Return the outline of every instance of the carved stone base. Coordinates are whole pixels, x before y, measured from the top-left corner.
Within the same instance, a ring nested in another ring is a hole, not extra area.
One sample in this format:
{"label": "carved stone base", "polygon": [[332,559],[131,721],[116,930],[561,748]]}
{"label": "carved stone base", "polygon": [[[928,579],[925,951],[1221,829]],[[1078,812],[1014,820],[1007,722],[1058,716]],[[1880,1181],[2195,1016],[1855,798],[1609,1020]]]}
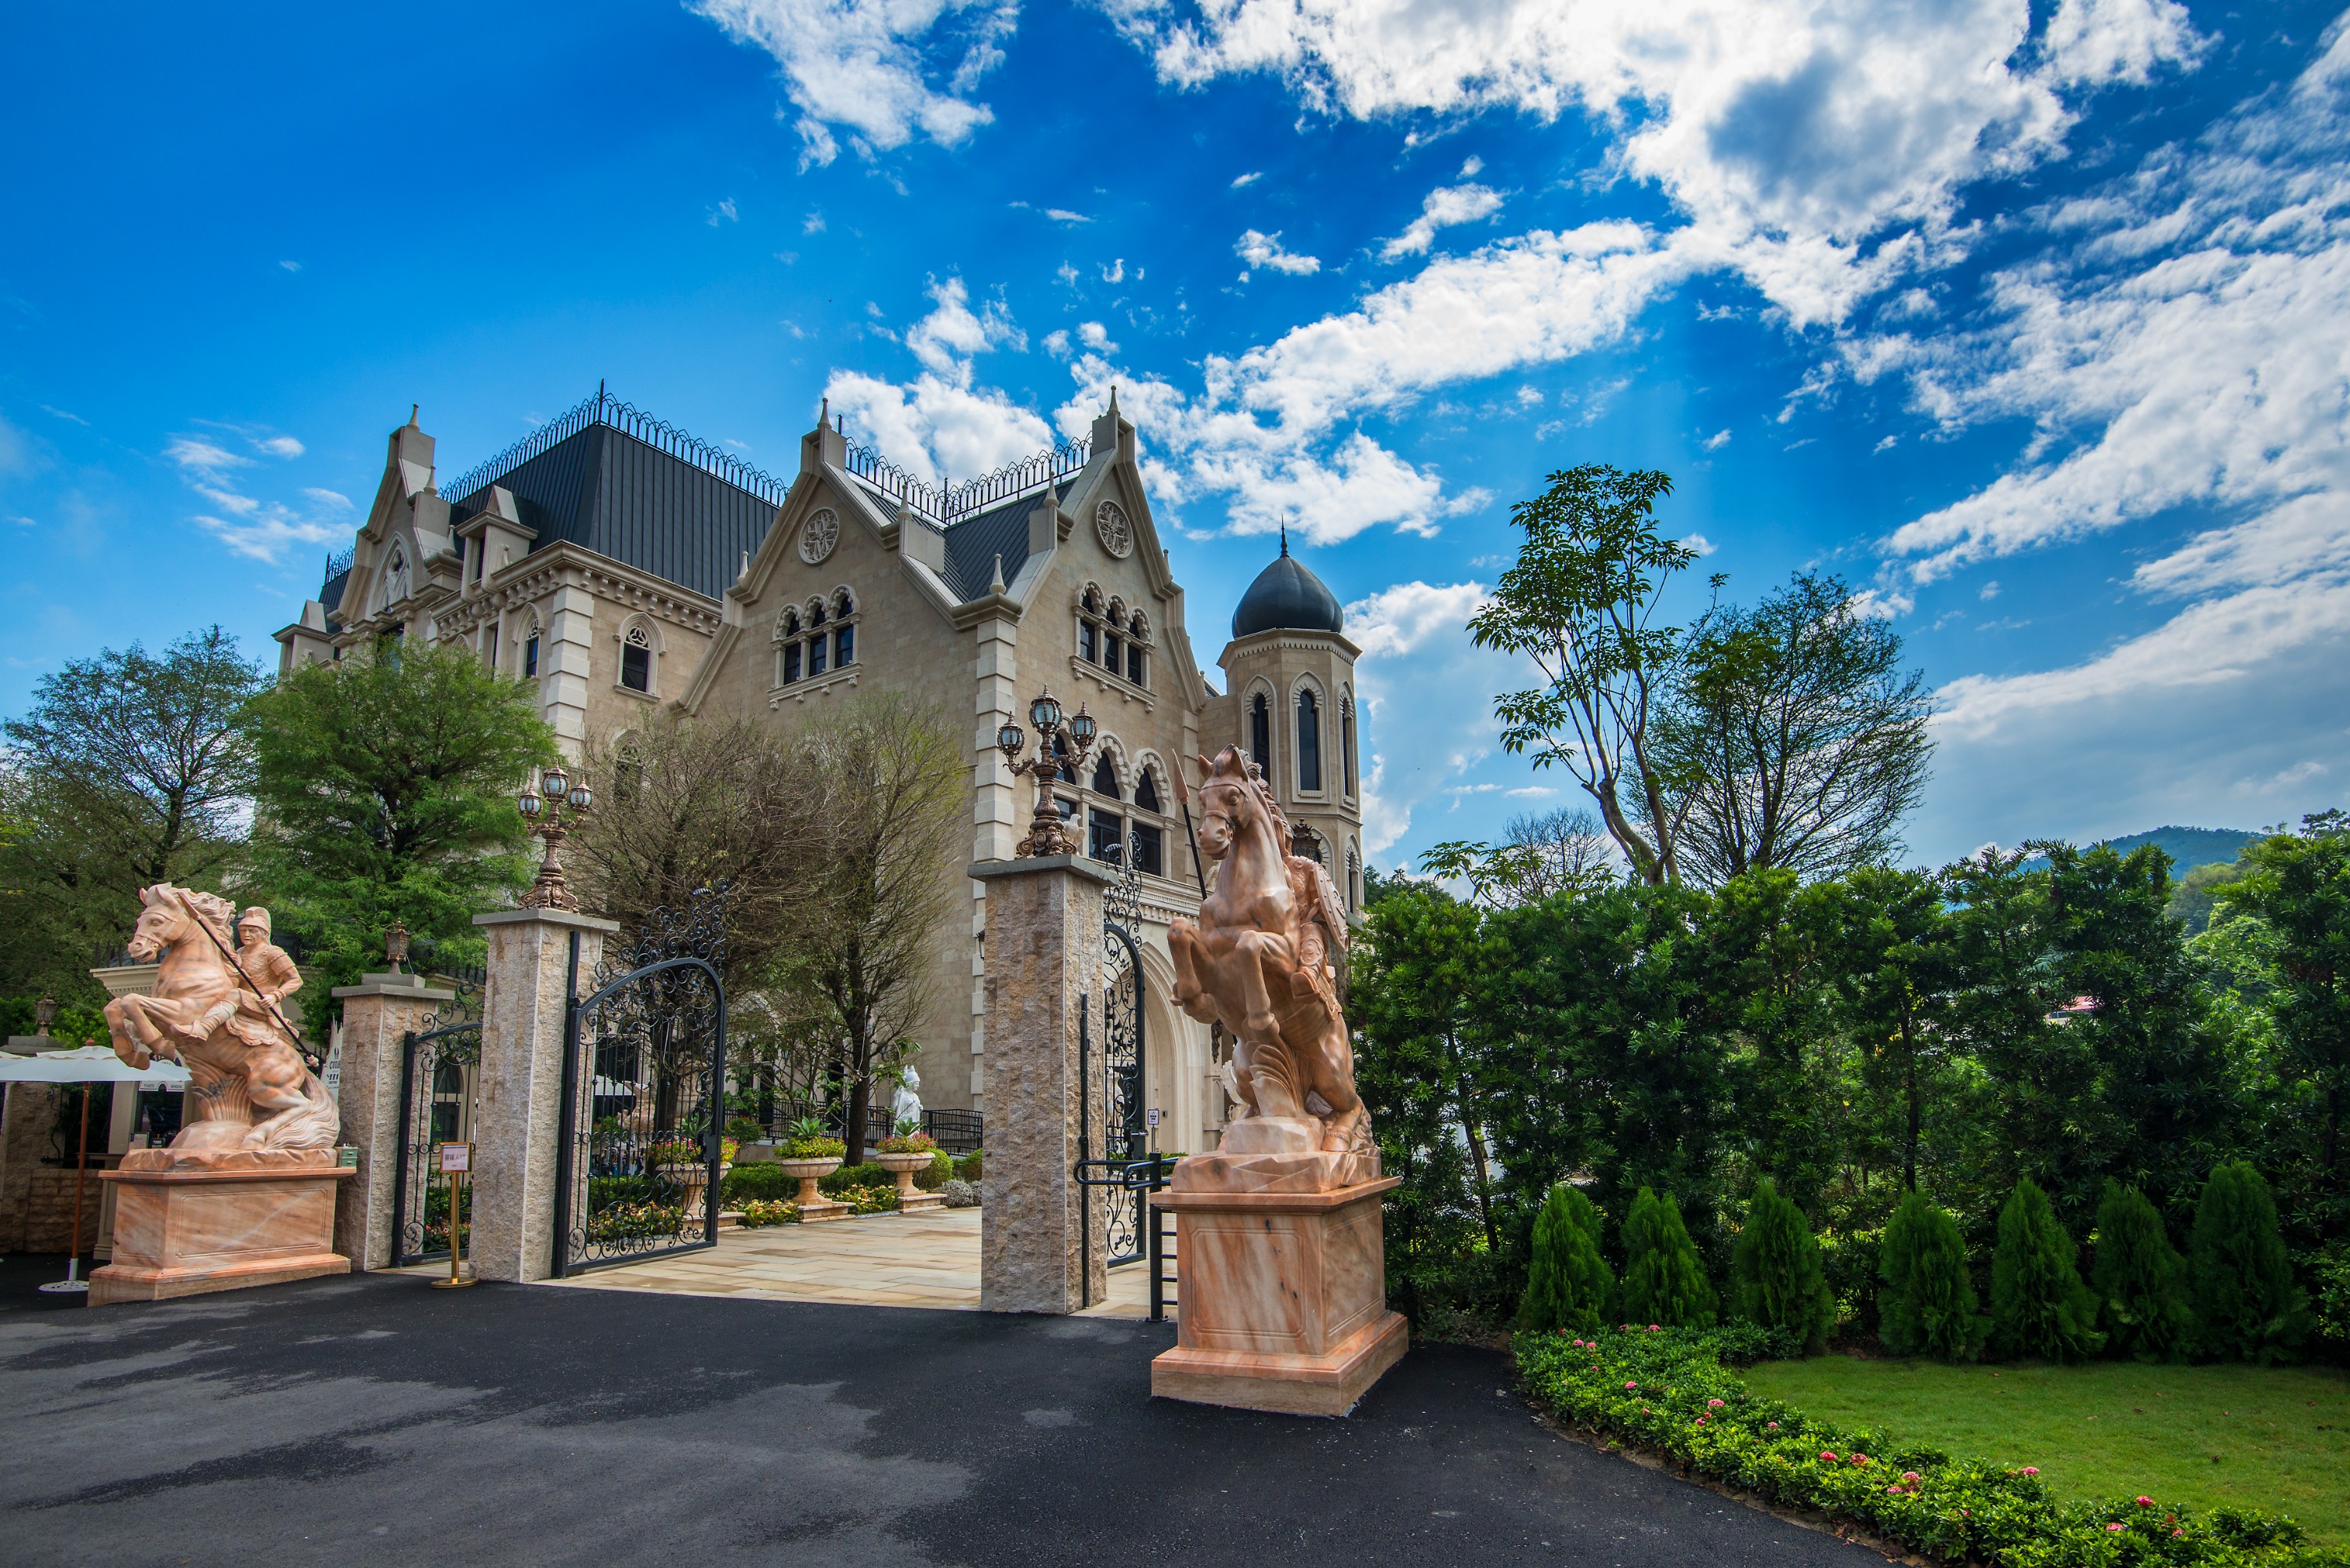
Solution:
{"label": "carved stone base", "polygon": [[[1409,1346],[1408,1324],[1385,1306],[1381,1197],[1399,1180],[1388,1178],[1326,1192],[1170,1190],[1151,1195],[1152,1205],[1178,1214],[1179,1344],[1152,1362],[1152,1393],[1182,1400],[1303,1415],[1344,1416]],[[1191,1157],[1176,1168],[1179,1189],[1184,1166],[1218,1157]]]}
{"label": "carved stone base", "polygon": [[357,1175],[354,1169],[309,1163],[297,1168],[143,1169],[132,1168],[100,1173],[100,1179],[117,1184],[112,1262],[90,1276],[89,1304],[158,1300],[350,1272],[350,1262],[332,1247],[338,1183]]}

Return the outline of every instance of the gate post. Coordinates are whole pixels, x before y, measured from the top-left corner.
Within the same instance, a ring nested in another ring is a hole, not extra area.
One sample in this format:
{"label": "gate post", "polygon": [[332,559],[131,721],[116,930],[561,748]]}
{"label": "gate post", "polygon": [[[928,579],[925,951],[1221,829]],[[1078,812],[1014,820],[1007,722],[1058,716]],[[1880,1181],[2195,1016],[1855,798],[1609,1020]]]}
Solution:
{"label": "gate post", "polygon": [[396,973],[362,975],[360,985],[334,988],[330,994],[343,1004],[342,1068],[338,1094],[342,1143],[357,1147],[358,1177],[338,1185],[334,1246],[359,1272],[388,1267],[394,1254],[390,1221],[395,1186],[399,1180],[398,1141],[404,1107],[400,1100],[406,1034],[419,1029],[439,1003],[453,1000],[454,992],[429,988],[421,975]]}
{"label": "gate post", "polygon": [[1080,1150],[1081,1032],[1099,1049],[1101,1019],[1081,1031],[1081,1016],[1098,989],[1105,886],[1116,879],[1109,868],[1087,857],[1061,856],[979,863],[968,874],[987,885],[984,936],[986,1148],[982,1218],[982,1310],[1068,1314],[1102,1300],[1107,1293],[1106,1212],[1088,1212],[1073,1173]]}
{"label": "gate post", "polygon": [[601,956],[605,936],[619,929],[618,923],[560,910],[532,909],[475,916],[487,939],[475,1163],[470,1237],[476,1275],[484,1279],[524,1282],[546,1279],[551,1272],[567,1012],[575,982],[584,987]]}

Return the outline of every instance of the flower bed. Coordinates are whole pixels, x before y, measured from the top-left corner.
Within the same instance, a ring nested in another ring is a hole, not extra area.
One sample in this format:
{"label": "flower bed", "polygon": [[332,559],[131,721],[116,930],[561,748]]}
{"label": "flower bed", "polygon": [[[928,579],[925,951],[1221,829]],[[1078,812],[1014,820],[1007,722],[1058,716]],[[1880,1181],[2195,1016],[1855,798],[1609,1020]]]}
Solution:
{"label": "flower bed", "polygon": [[1740,1325],[1709,1333],[1625,1327],[1596,1338],[1521,1334],[1515,1346],[1522,1382],[1537,1402],[1571,1425],[1665,1456],[1696,1472],[1781,1503],[1833,1513],[1922,1554],[2018,1568],[2350,1568],[2350,1552],[2308,1546],[2292,1521],[2250,1510],[2167,1508],[2149,1496],[2093,1503],[2061,1503],[2030,1467],[2009,1469],[1904,1443],[1886,1434],[1840,1429],[1808,1418],[1783,1402],[1753,1395],[1723,1361],[1748,1362],[1778,1348],[1764,1331]]}
{"label": "flower bed", "polygon": [[799,1214],[796,1206],[785,1201],[768,1199],[748,1199],[743,1202],[739,1211],[741,1217],[738,1223],[741,1228],[760,1228],[799,1222]]}

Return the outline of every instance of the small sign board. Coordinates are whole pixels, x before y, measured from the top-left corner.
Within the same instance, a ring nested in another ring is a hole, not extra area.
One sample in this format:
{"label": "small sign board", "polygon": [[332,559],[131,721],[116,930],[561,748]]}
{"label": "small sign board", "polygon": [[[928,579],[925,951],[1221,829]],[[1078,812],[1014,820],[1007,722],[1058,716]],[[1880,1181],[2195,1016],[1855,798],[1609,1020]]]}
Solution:
{"label": "small sign board", "polygon": [[359,1149],[356,1146],[344,1145],[336,1147],[337,1163],[338,1168],[357,1168]]}
{"label": "small sign board", "polygon": [[439,1168],[443,1174],[470,1172],[472,1146],[468,1143],[445,1143],[439,1146]]}
{"label": "small sign board", "polygon": [[1149,1127],[1156,1129],[1160,1124],[1162,1111],[1157,1107],[1150,1107],[1146,1114]]}

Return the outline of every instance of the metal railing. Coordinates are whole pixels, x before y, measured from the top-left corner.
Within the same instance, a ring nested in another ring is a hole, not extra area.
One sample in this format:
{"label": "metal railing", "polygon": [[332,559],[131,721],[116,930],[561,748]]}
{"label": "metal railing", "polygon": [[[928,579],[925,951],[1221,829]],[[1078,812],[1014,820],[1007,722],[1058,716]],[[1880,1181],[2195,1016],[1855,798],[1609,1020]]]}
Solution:
{"label": "metal railing", "polygon": [[464,499],[508,474],[570,436],[598,423],[622,431],[772,504],[781,504],[789,484],[660,419],[608,395],[600,383],[598,392],[500,453],[439,487],[441,494],[452,501]]}
{"label": "metal railing", "polygon": [[888,461],[873,449],[853,442],[847,446],[847,471],[923,519],[943,528],[1007,499],[1045,488],[1084,467],[1090,456],[1089,441],[1082,440],[1056,446],[957,485],[950,480],[932,484]]}

